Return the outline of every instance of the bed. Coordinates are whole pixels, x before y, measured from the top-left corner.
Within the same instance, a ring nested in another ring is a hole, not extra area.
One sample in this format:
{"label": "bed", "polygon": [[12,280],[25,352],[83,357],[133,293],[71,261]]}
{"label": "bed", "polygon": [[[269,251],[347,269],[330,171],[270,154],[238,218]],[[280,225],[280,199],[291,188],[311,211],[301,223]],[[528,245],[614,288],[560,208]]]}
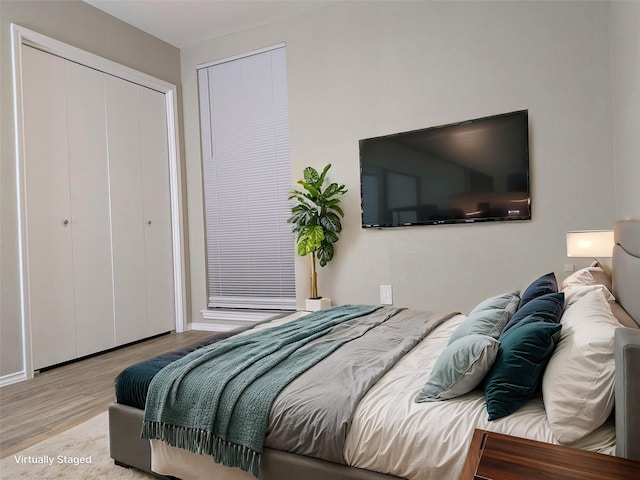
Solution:
{"label": "bed", "polygon": [[[160,381],[191,358],[213,355],[230,345],[244,345],[254,337],[279,336],[306,322],[319,332],[326,321],[329,335],[318,334],[301,348],[320,359],[304,367],[275,392],[268,411],[268,421],[257,473],[264,480],[309,479],[390,479],[427,480],[459,477],[474,428],[488,430],[640,460],[640,378],[632,372],[640,366],[640,295],[640,221],[616,222],[612,281],[598,263],[577,272],[554,288],[555,275],[546,274],[534,280],[521,292],[506,292],[483,301],[466,316],[452,312],[418,312],[390,307],[350,306],[334,312],[334,318],[296,315],[264,323],[249,330],[217,335],[185,351],[172,353],[131,368],[132,374],[118,376],[117,401],[109,407],[110,453],[117,464],[184,479],[249,480],[254,478],[246,464],[240,468],[215,463],[208,446],[188,447],[205,455],[177,447],[173,430],[163,441],[162,427],[176,412],[158,412],[165,398],[178,396]],[[233,464],[239,460],[216,452],[220,462]],[[535,344],[531,352],[521,353],[522,342]],[[524,375],[520,369],[525,362],[537,364]],[[504,385],[516,375],[515,388]],[[142,430],[151,440],[141,439]]]}

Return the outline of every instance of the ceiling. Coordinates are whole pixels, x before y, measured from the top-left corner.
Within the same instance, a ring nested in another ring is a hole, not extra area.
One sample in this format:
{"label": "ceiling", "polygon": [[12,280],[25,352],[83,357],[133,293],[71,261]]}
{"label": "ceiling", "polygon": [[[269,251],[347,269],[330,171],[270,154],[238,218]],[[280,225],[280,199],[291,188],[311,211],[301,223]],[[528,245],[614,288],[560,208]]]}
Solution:
{"label": "ceiling", "polygon": [[160,39],[179,48],[190,46],[214,38],[309,12],[333,3],[338,0],[157,0],[82,0],[87,3]]}

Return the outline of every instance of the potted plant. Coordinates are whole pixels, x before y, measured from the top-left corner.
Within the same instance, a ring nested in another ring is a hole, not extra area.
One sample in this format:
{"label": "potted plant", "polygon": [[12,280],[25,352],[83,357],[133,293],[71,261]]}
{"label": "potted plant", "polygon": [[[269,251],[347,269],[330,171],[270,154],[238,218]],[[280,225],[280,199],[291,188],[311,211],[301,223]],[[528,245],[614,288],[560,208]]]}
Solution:
{"label": "potted plant", "polygon": [[332,164],[327,164],[321,173],[312,167],[305,167],[304,172],[304,179],[297,182],[303,188],[299,190],[293,189],[288,200],[296,200],[291,209],[292,216],[287,221],[293,225],[292,229],[296,236],[297,253],[301,256],[310,256],[310,298],[313,302],[307,302],[307,310],[315,310],[330,306],[330,300],[323,302],[317,291],[317,282],[316,259],[322,268],[334,257],[334,243],[338,241],[338,234],[342,229],[341,218],[345,215],[339,205],[342,196],[348,192],[345,186],[332,183],[324,187],[326,176]]}

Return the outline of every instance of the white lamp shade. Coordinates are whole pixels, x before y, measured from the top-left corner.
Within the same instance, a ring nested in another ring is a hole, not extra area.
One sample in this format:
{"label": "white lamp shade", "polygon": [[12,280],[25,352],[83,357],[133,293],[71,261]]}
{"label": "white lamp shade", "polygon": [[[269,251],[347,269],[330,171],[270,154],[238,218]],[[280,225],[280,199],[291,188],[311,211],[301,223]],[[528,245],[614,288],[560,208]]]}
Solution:
{"label": "white lamp shade", "polygon": [[567,257],[611,257],[614,245],[613,231],[574,231],[566,233],[567,249]]}

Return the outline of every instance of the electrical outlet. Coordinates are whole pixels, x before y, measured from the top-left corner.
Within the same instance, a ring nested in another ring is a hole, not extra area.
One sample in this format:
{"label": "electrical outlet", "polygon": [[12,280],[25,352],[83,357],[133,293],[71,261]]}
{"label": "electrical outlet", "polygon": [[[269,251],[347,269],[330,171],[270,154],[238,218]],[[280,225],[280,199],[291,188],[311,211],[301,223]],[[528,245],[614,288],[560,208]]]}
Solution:
{"label": "electrical outlet", "polygon": [[392,286],[390,285],[380,285],[380,304],[383,305],[392,305]]}

